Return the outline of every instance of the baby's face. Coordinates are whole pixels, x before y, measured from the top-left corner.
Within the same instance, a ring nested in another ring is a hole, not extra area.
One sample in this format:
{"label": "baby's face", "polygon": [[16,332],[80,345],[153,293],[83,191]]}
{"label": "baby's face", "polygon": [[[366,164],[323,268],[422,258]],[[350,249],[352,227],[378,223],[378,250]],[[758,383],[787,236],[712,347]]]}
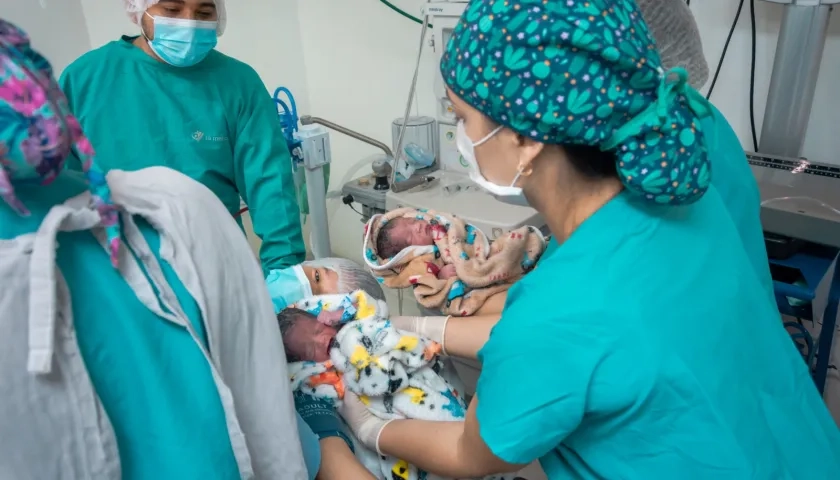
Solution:
{"label": "baby's face", "polygon": [[303,265],[302,267],[306,276],[309,280],[313,295],[335,294],[338,293],[338,274],[333,270],[321,267],[315,267]]}
{"label": "baby's face", "polygon": [[397,222],[390,232],[390,238],[392,242],[405,248],[409,246],[425,246],[434,245],[434,239],[431,225],[427,222],[421,219],[399,218],[391,221]]}
{"label": "baby's face", "polygon": [[338,331],[334,328],[320,323],[313,317],[299,317],[283,338],[284,347],[289,355],[301,360],[324,362],[330,359],[329,352]]}

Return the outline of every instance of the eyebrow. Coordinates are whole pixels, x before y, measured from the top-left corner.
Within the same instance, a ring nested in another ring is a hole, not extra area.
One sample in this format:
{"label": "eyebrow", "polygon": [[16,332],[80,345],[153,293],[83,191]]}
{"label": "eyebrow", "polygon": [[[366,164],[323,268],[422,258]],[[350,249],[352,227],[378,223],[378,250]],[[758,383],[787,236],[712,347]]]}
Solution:
{"label": "eyebrow", "polygon": [[[199,8],[211,8],[216,9],[216,4],[212,1],[203,2],[199,4]],[[180,5],[184,5],[186,4],[185,0],[161,0],[160,3],[167,3]]]}

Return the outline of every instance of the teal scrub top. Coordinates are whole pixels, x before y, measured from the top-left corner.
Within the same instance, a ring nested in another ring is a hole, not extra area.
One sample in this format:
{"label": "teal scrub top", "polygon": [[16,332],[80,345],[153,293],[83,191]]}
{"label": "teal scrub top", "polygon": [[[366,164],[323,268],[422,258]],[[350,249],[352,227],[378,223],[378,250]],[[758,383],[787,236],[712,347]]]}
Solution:
{"label": "teal scrub top", "polygon": [[[249,66],[214,50],[206,59],[194,67],[180,68],[157,61],[132,44],[134,38],[124,37],[84,55],[65,69],[59,82],[84,130],[97,150],[97,161],[102,169],[136,170],[151,166],[166,166],[181,172],[200,182],[213,191],[233,215],[240,209],[240,196],[249,207],[255,233],[262,239],[260,258],[265,272],[298,264],[306,258],[290,157],[277,116],[276,107],[257,73]],[[70,162],[71,168],[78,169],[79,163]]]}
{"label": "teal scrub top", "polygon": [[[140,302],[133,291],[111,265],[108,255],[89,231],[58,233],[57,264],[68,285],[72,299],[72,309],[80,351],[93,385],[114,428],[121,460],[122,478],[126,480],[172,479],[185,480],[230,480],[239,478],[239,472],[230,442],[223,407],[207,361],[186,329],[157,316]],[[6,204],[0,203],[0,238],[7,239],[36,231],[51,207],[85,191],[87,184],[74,172],[61,175],[48,187],[16,186],[17,197],[31,210],[31,217],[17,216]],[[199,308],[169,265],[158,256],[164,273],[197,334],[206,341],[206,334]],[[159,252],[161,238],[147,222],[135,216],[138,225],[153,252]]]}
{"label": "teal scrub top", "polygon": [[714,188],[696,204],[683,207],[652,206],[624,191],[596,212],[530,273],[511,287],[502,316],[479,355],[483,368],[477,386],[477,414],[481,437],[497,457],[514,464],[526,464],[538,458],[549,479],[730,479],[835,478],[840,469],[840,436],[774,306],[756,277],[733,223],[721,220],[729,215]]}
{"label": "teal scrub top", "polygon": [[[741,239],[744,249],[759,280],[771,298],[775,297],[760,217],[760,194],[757,182],[746,159],[744,151],[736,134],[721,113],[713,106],[713,116],[702,120],[703,130],[710,133],[709,138],[711,143],[710,156],[712,167],[712,185],[717,191]],[[549,256],[559,247],[553,239],[548,245],[543,257]]]}
{"label": "teal scrub top", "polygon": [[771,298],[775,298],[760,216],[761,203],[759,187],[746,158],[744,150],[735,132],[719,110],[713,107],[713,116],[705,118],[701,122],[704,131],[713,133],[709,137],[711,144],[709,154],[712,166],[712,184],[719,194],[740,236],[748,257],[759,280]]}

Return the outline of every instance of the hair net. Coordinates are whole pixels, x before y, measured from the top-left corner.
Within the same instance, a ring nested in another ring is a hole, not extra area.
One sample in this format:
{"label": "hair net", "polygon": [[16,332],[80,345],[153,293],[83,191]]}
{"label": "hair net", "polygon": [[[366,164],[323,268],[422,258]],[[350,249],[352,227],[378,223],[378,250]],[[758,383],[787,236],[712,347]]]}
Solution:
{"label": "hair net", "polygon": [[637,4],[653,36],[660,54],[662,65],[666,70],[676,67],[683,67],[688,71],[690,84],[697,89],[701,88],[708,80],[709,70],[704,54],[698,28],[690,8],[684,0],[637,0]]}
{"label": "hair net", "polygon": [[304,265],[314,267],[326,268],[336,272],[338,276],[338,293],[350,293],[356,290],[363,290],[372,297],[378,300],[385,301],[384,293],[380,285],[374,276],[361,265],[350,260],[336,257],[331,257],[318,260],[304,262]]}
{"label": "hair net", "polygon": [[[123,0],[124,5],[127,13],[130,18],[134,23],[139,25],[143,14],[152,6],[160,2],[160,0]],[[217,33],[220,37],[224,33],[226,25],[226,17],[225,0],[214,0],[217,9],[218,17],[218,22]]]}
{"label": "hair net", "polygon": [[67,100],[54,78],[52,68],[48,61],[31,47],[28,36],[15,26],[0,18],[0,197],[20,215],[26,216],[30,213],[15,194],[15,185],[47,185],[54,181],[63,169],[65,161],[73,149],[80,160],[92,197],[93,206],[99,211],[102,226],[106,229],[112,264],[116,266],[120,232],[117,212],[110,199],[110,192],[103,173],[94,162],[94,151],[75,117],[71,114]]}

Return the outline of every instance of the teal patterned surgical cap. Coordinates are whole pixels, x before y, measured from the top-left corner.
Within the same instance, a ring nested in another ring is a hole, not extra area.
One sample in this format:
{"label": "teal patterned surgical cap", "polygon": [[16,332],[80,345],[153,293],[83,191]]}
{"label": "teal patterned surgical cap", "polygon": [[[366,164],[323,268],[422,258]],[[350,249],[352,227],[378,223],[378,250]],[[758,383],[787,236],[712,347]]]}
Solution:
{"label": "teal patterned surgical cap", "polygon": [[494,121],[522,135],[544,143],[599,146],[602,150],[616,150],[618,175],[627,189],[653,202],[665,204],[689,204],[699,199],[709,187],[711,176],[705,136],[699,120],[711,114],[710,106],[702,96],[687,83],[688,75],[681,67],[664,72],[656,47],[634,0],[472,0],[453,33],[441,62],[441,72],[448,87],[458,96]]}

